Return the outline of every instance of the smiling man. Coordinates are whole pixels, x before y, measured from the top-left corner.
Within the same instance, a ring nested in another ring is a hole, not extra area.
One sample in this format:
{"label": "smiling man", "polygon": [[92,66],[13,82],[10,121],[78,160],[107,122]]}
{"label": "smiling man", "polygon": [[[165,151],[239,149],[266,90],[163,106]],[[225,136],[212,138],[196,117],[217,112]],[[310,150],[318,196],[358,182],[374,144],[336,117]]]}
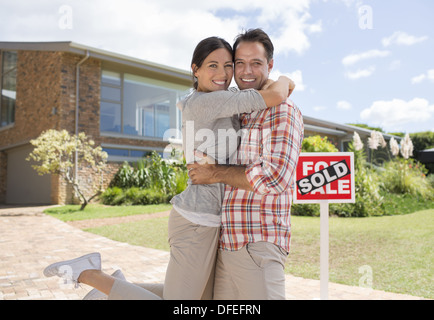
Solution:
{"label": "smiling man", "polygon": [[[288,100],[275,107],[240,116],[241,126],[241,141],[238,149],[237,166],[209,164],[202,165],[196,164],[189,165],[191,181],[195,184],[226,183],[226,187],[222,210],[222,223],[215,277],[214,298],[231,300],[238,299],[285,299],[285,285],[284,266],[290,247],[290,211],[293,187],[293,179],[303,139],[303,122],[301,113],[297,107]],[[267,34],[259,29],[253,29],[239,35],[234,45],[235,81],[240,89],[260,89],[267,85],[267,81],[273,66],[273,45]]]}
{"label": "smiling man", "polygon": [[237,84],[240,89],[248,89],[252,88],[255,89],[262,88],[268,80],[268,76],[273,67],[274,60],[269,58],[265,48],[263,44],[259,42],[240,42],[239,44],[235,43],[237,49],[237,53],[234,60],[236,70],[235,79]]}

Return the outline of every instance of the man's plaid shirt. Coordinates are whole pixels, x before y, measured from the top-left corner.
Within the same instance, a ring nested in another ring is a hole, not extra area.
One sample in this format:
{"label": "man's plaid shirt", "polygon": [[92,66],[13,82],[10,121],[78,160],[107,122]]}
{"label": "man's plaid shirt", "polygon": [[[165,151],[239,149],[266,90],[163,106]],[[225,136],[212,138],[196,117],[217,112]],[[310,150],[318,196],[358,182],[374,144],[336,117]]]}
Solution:
{"label": "man's plaid shirt", "polygon": [[302,143],[304,130],[302,115],[300,111],[289,99],[288,102],[265,110],[241,115],[241,141],[238,151],[237,165],[247,165],[246,175],[255,192],[251,192],[229,186],[226,186],[222,210],[222,226],[220,242],[220,248],[233,251],[241,249],[246,243],[264,241],[274,243],[289,253],[291,232],[290,213],[294,183],[293,179]]}

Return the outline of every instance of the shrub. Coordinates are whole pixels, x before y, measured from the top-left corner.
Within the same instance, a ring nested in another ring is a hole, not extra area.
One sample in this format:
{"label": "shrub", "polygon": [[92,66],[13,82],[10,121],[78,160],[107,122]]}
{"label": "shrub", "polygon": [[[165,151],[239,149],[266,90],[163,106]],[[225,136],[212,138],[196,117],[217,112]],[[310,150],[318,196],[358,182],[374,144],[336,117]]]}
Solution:
{"label": "shrub", "polygon": [[137,205],[142,204],[143,200],[143,193],[141,189],[136,187],[133,187],[122,191],[124,192],[123,193],[123,204]]}
{"label": "shrub", "polygon": [[178,194],[184,191],[187,187],[188,179],[189,179],[188,172],[186,169],[180,168],[176,168],[175,173],[175,194]]}
{"label": "shrub", "polygon": [[115,175],[110,184],[109,187],[118,187],[123,189],[134,188],[160,190],[168,194],[176,194],[181,192],[186,188],[188,177],[187,170],[185,162],[179,163],[174,162],[172,163],[161,158],[159,154],[154,151],[151,155],[141,160],[133,168],[126,161]]}
{"label": "shrub", "polygon": [[338,152],[338,150],[330,141],[329,142],[327,137],[322,137],[318,135],[315,136],[305,137],[302,143],[302,152]]}
{"label": "shrub", "polygon": [[382,204],[382,199],[378,173],[376,167],[369,165],[366,161],[365,153],[363,149],[357,150],[354,147],[352,142],[349,146],[349,152],[354,152],[355,180],[355,203],[336,204],[332,205],[332,209],[330,211],[339,216],[346,217],[365,217],[374,215],[379,216],[384,214],[384,207]]}
{"label": "shrub", "polygon": [[117,187],[112,187],[114,188],[109,188],[104,191],[100,196],[100,200],[104,203],[102,204],[111,205],[119,205],[123,203],[124,202],[124,198],[123,191],[121,188]]}
{"label": "shrub", "polygon": [[427,177],[428,182],[433,189],[434,189],[434,172],[433,174],[429,174]]}
{"label": "shrub", "polygon": [[161,190],[147,189],[142,189],[135,187],[129,188],[123,190],[117,187],[112,187],[114,188],[109,188],[99,197],[103,204],[108,205],[145,205],[154,204],[169,203],[170,199],[175,195],[170,193],[166,193]]}
{"label": "shrub", "polygon": [[382,173],[382,188],[386,191],[398,194],[409,194],[413,196],[419,196],[425,199],[434,199],[434,189],[431,184],[431,182],[426,176],[427,170],[423,165],[412,159],[395,159],[397,160],[387,162],[384,166],[384,170]]}
{"label": "shrub", "polygon": [[110,183],[109,187],[115,187],[123,189],[128,188],[135,186],[138,186],[138,184],[135,177],[134,170],[126,161],[122,166],[115,175]]}
{"label": "shrub", "polygon": [[140,205],[168,203],[173,196],[184,191],[187,186],[188,176],[187,169],[185,161],[177,162],[172,162],[162,159],[160,155],[154,151],[151,155],[141,160],[133,167],[129,163],[125,162],[115,175],[110,184],[108,189],[100,196],[101,201],[107,205]]}
{"label": "shrub", "polygon": [[320,216],[320,208],[319,204],[293,204],[291,207],[291,213],[292,215],[303,216],[311,216],[316,217]]}

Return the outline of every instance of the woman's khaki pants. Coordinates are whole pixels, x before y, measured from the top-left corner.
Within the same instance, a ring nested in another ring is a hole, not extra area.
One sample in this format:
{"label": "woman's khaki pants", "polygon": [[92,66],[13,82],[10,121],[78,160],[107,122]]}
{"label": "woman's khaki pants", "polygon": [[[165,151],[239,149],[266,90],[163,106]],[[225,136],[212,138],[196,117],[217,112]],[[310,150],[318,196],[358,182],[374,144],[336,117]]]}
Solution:
{"label": "woman's khaki pants", "polygon": [[160,284],[134,284],[120,280],[116,280],[108,298],[115,300],[154,300],[158,299],[173,300],[209,300],[213,299],[214,276],[220,228],[216,227],[208,227],[192,223],[180,215],[176,210],[172,209],[169,218],[168,228],[170,249],[170,258],[167,269],[164,285]]}

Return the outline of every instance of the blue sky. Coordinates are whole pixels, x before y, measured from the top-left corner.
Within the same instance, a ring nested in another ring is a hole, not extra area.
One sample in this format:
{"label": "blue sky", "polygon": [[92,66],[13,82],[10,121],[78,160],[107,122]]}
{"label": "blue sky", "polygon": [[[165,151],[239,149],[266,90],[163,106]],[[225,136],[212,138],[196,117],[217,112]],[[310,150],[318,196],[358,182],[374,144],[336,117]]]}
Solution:
{"label": "blue sky", "polygon": [[272,78],[282,74],[290,75],[298,86],[292,97],[305,115],[341,123],[362,123],[383,128],[386,132],[405,132],[434,131],[434,23],[432,17],[434,2],[430,0],[371,0],[266,0],[222,0],[218,1],[188,0],[183,1],[171,0],[41,0],[37,1],[23,0],[10,1],[0,0],[0,41],[70,41],[188,70],[192,52],[196,44],[205,37],[218,35],[232,43],[235,36],[244,29],[261,27],[269,34],[275,45],[275,65]]}

